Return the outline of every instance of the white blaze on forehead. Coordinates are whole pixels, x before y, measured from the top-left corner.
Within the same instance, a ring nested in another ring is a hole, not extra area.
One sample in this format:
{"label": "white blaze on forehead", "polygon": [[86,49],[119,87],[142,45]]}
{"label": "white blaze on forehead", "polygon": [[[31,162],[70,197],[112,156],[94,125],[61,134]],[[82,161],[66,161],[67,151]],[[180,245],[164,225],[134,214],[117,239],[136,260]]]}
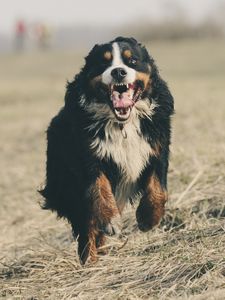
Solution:
{"label": "white blaze on forehead", "polygon": [[123,81],[124,84],[132,83],[135,81],[136,75],[136,71],[125,64],[124,63],[122,59],[119,44],[115,42],[115,43],[112,44],[112,54],[113,56],[112,65],[105,70],[102,75],[102,82],[108,85],[109,84],[113,84],[114,82],[114,80],[111,75],[112,70],[116,68],[123,68],[126,72],[127,74]]}
{"label": "white blaze on forehead", "polygon": [[123,62],[121,56],[120,49],[118,43],[113,43],[112,48],[113,46],[113,52],[112,50],[113,55],[113,59],[112,66],[119,66],[123,65]]}

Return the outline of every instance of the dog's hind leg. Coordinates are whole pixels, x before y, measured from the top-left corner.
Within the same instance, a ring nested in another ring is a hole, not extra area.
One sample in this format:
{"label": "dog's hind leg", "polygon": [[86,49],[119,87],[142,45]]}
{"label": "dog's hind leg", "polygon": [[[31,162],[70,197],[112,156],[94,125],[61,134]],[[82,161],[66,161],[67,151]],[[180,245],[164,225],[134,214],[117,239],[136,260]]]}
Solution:
{"label": "dog's hind leg", "polygon": [[167,193],[166,188],[163,187],[159,180],[157,176],[153,173],[148,179],[144,193],[140,201],[140,203],[138,207],[136,212],[136,216],[138,224],[138,226],[140,230],[145,232],[149,230],[155,225],[157,225],[164,214],[164,207],[167,200]]}

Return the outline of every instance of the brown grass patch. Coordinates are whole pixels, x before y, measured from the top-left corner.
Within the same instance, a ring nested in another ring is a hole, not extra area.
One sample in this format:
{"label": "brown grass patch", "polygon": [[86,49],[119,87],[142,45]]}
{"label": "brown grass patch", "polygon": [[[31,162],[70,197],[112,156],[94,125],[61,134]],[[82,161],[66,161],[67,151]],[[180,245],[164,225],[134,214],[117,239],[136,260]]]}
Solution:
{"label": "brown grass patch", "polygon": [[160,226],[148,233],[140,233],[137,229],[134,216],[135,210],[129,207],[124,214],[123,235],[119,238],[108,238],[106,245],[109,251],[107,255],[101,256],[98,263],[93,265],[80,266],[76,250],[76,242],[73,242],[69,226],[62,220],[57,221],[53,214],[41,210],[38,203],[40,199],[36,191],[44,177],[45,155],[45,130],[50,119],[62,105],[66,78],[71,78],[78,69],[83,55],[68,53],[40,53],[18,56],[8,55],[0,58],[1,67],[0,72],[0,134],[1,138],[0,173],[0,298],[13,299],[193,299],[224,299],[225,287],[225,258],[224,254],[225,242],[224,222],[225,168],[225,133],[224,129],[225,111],[224,97],[225,67],[225,41],[191,41],[151,44],[151,52],[157,60],[163,76],[169,83],[175,98],[176,104],[169,176],[169,200],[166,207],[166,215]]}

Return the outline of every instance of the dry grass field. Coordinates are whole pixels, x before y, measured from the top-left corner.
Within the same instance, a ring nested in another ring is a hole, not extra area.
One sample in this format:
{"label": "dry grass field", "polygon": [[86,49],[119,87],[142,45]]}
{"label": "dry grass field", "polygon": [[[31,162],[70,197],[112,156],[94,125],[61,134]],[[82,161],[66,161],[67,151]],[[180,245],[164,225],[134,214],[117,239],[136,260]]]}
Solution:
{"label": "dry grass field", "polygon": [[166,215],[160,226],[146,234],[138,231],[135,222],[135,209],[129,206],[124,215],[123,235],[119,238],[109,238],[107,244],[109,252],[94,265],[80,266],[76,252],[76,244],[72,239],[70,228],[64,220],[57,220],[54,214],[41,210],[39,204],[40,198],[36,191],[38,187],[44,180],[46,143],[45,138],[45,130],[50,120],[62,106],[66,80],[71,79],[83,63],[84,53],[55,53],[51,52],[0,56],[0,223],[0,299],[170,299],[225,299],[225,40],[191,40],[179,42],[158,42],[148,46],[160,67],[161,73],[168,83],[175,98],[176,114],[173,119],[173,137],[169,175],[169,198]]}

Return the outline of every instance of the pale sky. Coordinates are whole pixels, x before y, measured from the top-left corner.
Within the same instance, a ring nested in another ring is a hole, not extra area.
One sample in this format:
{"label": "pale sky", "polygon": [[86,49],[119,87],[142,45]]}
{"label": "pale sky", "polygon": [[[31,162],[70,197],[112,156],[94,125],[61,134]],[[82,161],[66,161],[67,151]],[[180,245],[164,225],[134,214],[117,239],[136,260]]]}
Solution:
{"label": "pale sky", "polygon": [[0,33],[7,34],[11,34],[13,30],[16,18],[24,18],[28,23],[33,22],[43,21],[52,26],[86,24],[90,26],[94,24],[107,25],[121,25],[122,23],[136,21],[142,17],[157,20],[173,15],[173,8],[175,3],[179,3],[179,6],[184,7],[186,16],[195,21],[201,20],[204,16],[209,15],[218,9],[218,4],[225,3],[225,0],[113,0],[111,1],[101,0],[20,0],[0,0]]}

